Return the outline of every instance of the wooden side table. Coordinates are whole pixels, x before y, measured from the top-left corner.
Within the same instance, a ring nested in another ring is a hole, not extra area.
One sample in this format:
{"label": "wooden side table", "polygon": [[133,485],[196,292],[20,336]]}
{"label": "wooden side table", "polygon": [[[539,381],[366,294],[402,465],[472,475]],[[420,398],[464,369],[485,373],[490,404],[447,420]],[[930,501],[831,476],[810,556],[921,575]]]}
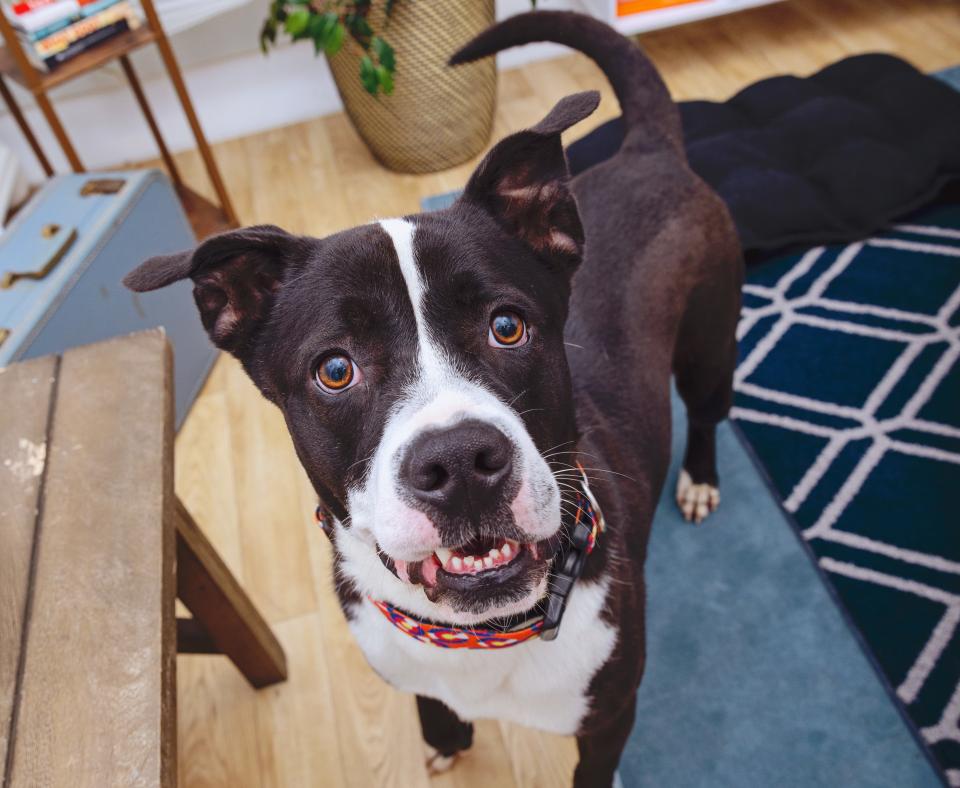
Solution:
{"label": "wooden side table", "polygon": [[[152,330],[0,369],[0,764],[5,788],[24,786],[176,786],[176,652],[181,651],[227,654],[255,688],[286,679],[285,655],[272,632],[174,493],[171,352],[162,330]],[[174,602],[178,595],[194,618],[177,621]]]}
{"label": "wooden side table", "polygon": [[[84,167],[56,113],[48,95],[51,89],[114,60],[118,59],[155,140],[162,158],[199,239],[220,231],[238,226],[238,220],[211,150],[199,122],[173,52],[151,0],[141,0],[146,20],[142,27],[115,36],[71,59],[49,73],[38,71],[30,63],[8,19],[0,12],[0,31],[7,46],[0,51],[0,93],[47,175],[54,174],[50,164],[4,79],[12,78],[31,92],[74,172],[84,172]],[[218,207],[185,185],[165,142],[128,56],[132,51],[151,43],[156,44],[195,138],[209,178],[219,200]]]}

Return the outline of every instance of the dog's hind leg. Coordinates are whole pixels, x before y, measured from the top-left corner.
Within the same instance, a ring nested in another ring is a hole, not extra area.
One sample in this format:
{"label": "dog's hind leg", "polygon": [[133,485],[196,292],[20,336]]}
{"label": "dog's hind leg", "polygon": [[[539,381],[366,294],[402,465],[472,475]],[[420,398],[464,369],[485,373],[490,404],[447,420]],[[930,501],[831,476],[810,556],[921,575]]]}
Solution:
{"label": "dog's hind leg", "polygon": [[719,506],[720,499],[715,437],[717,424],[727,417],[732,404],[734,371],[736,364],[736,327],[739,314],[742,264],[738,263],[724,269],[718,269],[712,277],[695,289],[691,296],[681,323],[674,356],[674,369],[678,391],[687,408],[687,443],[682,469],[676,486],[676,500],[686,520],[700,523]]}
{"label": "dog's hind leg", "polygon": [[449,770],[453,765],[459,753],[470,748],[473,741],[473,725],[458,718],[456,714],[440,701],[418,695],[416,699],[423,737],[430,749],[427,761],[427,767],[430,774],[438,774]]}

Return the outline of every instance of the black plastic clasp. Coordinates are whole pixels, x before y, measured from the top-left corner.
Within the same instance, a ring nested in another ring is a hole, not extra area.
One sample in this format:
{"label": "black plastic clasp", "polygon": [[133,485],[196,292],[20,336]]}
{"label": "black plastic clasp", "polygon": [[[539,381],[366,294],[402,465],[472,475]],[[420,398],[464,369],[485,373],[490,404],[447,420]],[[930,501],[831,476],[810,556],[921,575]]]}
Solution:
{"label": "black plastic clasp", "polygon": [[554,569],[549,582],[547,594],[547,607],[543,620],[543,627],[539,635],[542,640],[551,641],[557,637],[561,621],[571,592],[575,582],[581,575],[586,564],[588,544],[593,528],[580,521],[575,525],[571,538],[571,544],[567,550],[562,553]]}

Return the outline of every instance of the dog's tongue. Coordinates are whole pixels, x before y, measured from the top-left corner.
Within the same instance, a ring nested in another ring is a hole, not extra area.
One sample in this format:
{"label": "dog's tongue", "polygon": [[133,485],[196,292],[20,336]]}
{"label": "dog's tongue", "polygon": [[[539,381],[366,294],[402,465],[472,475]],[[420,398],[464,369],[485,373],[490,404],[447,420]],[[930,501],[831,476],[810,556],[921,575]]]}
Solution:
{"label": "dog's tongue", "polygon": [[403,561],[396,561],[395,566],[398,577],[406,582],[416,584],[420,584],[431,587],[436,585],[436,580],[438,565],[434,556],[430,557],[419,562],[411,563]]}
{"label": "dog's tongue", "polygon": [[435,558],[432,556],[420,562],[420,569],[424,584],[431,587],[436,585],[437,579],[437,572],[438,566]]}

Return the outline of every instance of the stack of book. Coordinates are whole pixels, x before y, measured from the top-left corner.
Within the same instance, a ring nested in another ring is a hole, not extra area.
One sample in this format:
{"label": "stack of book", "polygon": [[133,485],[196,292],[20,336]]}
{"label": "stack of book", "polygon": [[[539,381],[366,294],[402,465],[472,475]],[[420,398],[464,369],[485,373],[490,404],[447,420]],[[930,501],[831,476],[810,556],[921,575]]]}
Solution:
{"label": "stack of book", "polygon": [[4,6],[4,11],[11,23],[32,65],[42,71],[48,71],[117,34],[139,27],[141,19],[131,0],[14,0]]}

